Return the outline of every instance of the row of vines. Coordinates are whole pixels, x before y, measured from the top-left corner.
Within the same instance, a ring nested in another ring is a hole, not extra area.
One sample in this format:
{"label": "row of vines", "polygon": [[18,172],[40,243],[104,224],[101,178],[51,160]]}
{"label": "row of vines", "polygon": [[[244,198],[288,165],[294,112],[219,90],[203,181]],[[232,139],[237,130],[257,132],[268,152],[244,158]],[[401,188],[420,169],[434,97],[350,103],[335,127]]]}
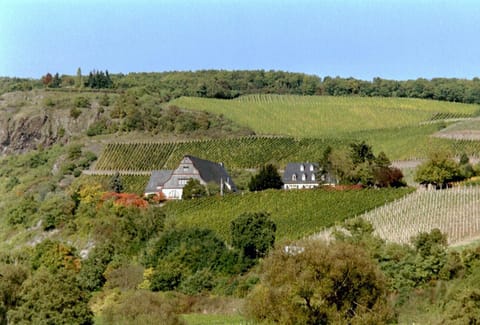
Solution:
{"label": "row of vines", "polygon": [[229,168],[256,168],[267,163],[273,163],[283,165],[290,161],[318,161],[327,145],[334,147],[348,142],[331,139],[303,139],[299,140],[289,137],[242,137],[229,139],[213,139],[200,141],[149,143],[113,143],[106,146],[95,167],[96,170],[129,170],[146,171],[175,168],[184,155],[191,155],[217,162],[222,162]]}
{"label": "row of vines", "polygon": [[436,227],[448,235],[449,244],[454,244],[467,239],[480,236],[480,186],[463,186],[439,191],[418,191],[392,203],[375,209],[361,216],[374,224],[376,233],[381,237],[389,241],[401,243],[408,243],[412,237],[421,232],[427,232]]}
{"label": "row of vines", "polygon": [[[107,144],[95,167],[96,170],[107,170],[112,171],[119,170],[146,171],[175,168],[184,155],[191,155],[217,162],[222,162],[229,168],[257,168],[267,163],[273,163],[283,167],[289,162],[302,161],[310,161],[317,162],[322,156],[323,152],[328,145],[334,148],[346,146],[353,141],[366,138],[367,142],[373,145],[376,152],[383,151],[393,160],[425,159],[432,149],[448,152],[452,155],[458,157],[464,153],[471,157],[477,157],[480,152],[480,141],[476,141],[464,139],[453,140],[436,138],[426,138],[425,142],[421,136],[415,138],[415,131],[411,137],[402,137],[410,128],[405,130],[398,130],[398,135],[393,143],[386,141],[382,143],[376,143],[385,138],[383,134],[372,133],[370,140],[369,135],[353,134],[349,137],[338,139],[314,139],[310,138],[298,139],[291,137],[248,137],[179,142],[121,143],[115,143]],[[412,141],[417,145],[412,148]],[[393,135],[394,131],[388,134]]]}
{"label": "row of vines", "polygon": [[255,193],[247,193],[222,197],[211,197],[194,200],[169,202],[165,207],[168,217],[174,219],[177,226],[189,226],[208,227],[217,232],[226,240],[228,240],[230,222],[240,214],[246,212],[255,212],[264,211],[268,213],[277,226],[277,240],[293,240],[308,236],[344,220],[355,216],[399,198],[411,192],[411,188],[401,188],[399,189],[373,189],[340,191],[319,189],[315,190],[301,190],[295,191],[271,190]]}

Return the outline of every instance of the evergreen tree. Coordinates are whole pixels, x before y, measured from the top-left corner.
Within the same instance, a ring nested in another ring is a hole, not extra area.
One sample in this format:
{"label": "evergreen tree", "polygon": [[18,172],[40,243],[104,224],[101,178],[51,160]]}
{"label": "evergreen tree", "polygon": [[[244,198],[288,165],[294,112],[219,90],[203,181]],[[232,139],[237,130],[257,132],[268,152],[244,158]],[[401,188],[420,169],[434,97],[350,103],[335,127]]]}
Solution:
{"label": "evergreen tree", "polygon": [[76,73],[75,87],[78,88],[82,88],[83,86],[83,79],[81,69],[79,66]]}
{"label": "evergreen tree", "polygon": [[123,191],[123,183],[121,179],[120,175],[117,171],[114,176],[112,178],[110,182],[110,188],[113,192],[118,193],[122,193]]}
{"label": "evergreen tree", "polygon": [[283,185],[283,182],[276,168],[271,164],[262,167],[257,175],[252,177],[249,183],[249,191],[261,191],[267,189],[281,189]]}
{"label": "evergreen tree", "polygon": [[60,88],[61,84],[61,80],[62,81],[58,73],[55,73],[55,74],[50,85],[51,88]]}

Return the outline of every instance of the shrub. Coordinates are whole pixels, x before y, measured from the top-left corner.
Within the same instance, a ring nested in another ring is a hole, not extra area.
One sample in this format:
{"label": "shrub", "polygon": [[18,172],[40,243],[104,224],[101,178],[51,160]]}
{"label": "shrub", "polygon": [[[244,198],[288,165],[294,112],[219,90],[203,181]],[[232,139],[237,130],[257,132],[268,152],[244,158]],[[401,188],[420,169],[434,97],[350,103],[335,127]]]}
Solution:
{"label": "shrub", "polygon": [[87,97],[81,96],[79,96],[74,98],[74,106],[77,108],[89,108],[90,106],[90,101]]}
{"label": "shrub", "polygon": [[9,322],[13,324],[73,324],[84,325],[93,324],[93,314],[88,305],[88,298],[86,293],[81,290],[73,272],[65,270],[60,270],[55,273],[50,273],[46,269],[42,268],[36,271],[34,275],[23,283],[19,298],[18,306],[8,313]]}
{"label": "shrub", "polygon": [[182,199],[192,199],[201,197],[206,196],[207,192],[205,186],[202,185],[198,179],[196,179],[190,178],[187,182],[183,189],[182,195]]}
{"label": "shrub", "polygon": [[70,110],[70,116],[74,119],[76,119],[81,115],[82,111],[80,109],[73,107]]}
{"label": "shrub", "polygon": [[143,290],[130,291],[123,292],[115,299],[115,303],[110,304],[102,310],[102,323],[107,325],[148,324],[177,325],[186,324],[176,313],[175,307],[171,301],[158,294]]}
{"label": "shrub", "polygon": [[20,183],[19,179],[16,176],[11,176],[5,186],[5,190],[8,192],[12,190],[16,185],[20,184]]}
{"label": "shrub", "polygon": [[86,132],[86,133],[88,136],[92,136],[104,134],[108,134],[109,132],[106,120],[104,120],[102,119],[91,124],[88,128]]}
{"label": "shrub", "polygon": [[202,292],[211,290],[215,285],[215,276],[209,269],[205,268],[206,269],[199,270],[182,281],[179,290],[185,294],[194,295]]}

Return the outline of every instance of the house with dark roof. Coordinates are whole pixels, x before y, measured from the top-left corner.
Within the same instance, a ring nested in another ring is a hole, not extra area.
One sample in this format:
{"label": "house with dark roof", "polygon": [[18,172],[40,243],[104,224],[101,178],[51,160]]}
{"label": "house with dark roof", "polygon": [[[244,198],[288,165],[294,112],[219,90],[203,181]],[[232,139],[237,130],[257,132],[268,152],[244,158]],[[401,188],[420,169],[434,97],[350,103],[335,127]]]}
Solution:
{"label": "house with dark roof", "polygon": [[314,163],[304,162],[298,163],[288,163],[285,169],[283,176],[284,189],[310,189],[319,186],[320,182],[317,176],[319,168],[318,164]]}
{"label": "house with dark roof", "polygon": [[221,191],[226,190],[233,192],[237,190],[235,185],[222,164],[192,156],[186,154],[180,162],[178,166],[175,170],[165,170],[153,171],[149,181],[145,190],[145,195],[163,193],[167,199],[182,199],[183,188],[191,178],[199,180],[202,185],[213,183],[218,185]]}

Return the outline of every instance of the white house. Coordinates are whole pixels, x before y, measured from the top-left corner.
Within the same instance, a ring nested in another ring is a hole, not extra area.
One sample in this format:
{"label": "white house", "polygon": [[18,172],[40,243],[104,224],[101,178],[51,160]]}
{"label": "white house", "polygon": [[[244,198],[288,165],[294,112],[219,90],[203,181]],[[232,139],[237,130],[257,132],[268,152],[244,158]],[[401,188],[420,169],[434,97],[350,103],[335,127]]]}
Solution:
{"label": "white house", "polygon": [[318,164],[314,163],[302,162],[300,163],[288,163],[285,169],[283,176],[284,189],[309,189],[313,188],[318,187],[320,183],[317,176],[318,169]]}
{"label": "white house", "polygon": [[206,185],[209,183],[216,183],[219,187],[223,186],[227,190],[235,192],[237,188],[221,163],[217,163],[192,156],[185,155],[175,170],[165,170],[153,171],[148,184],[145,190],[145,195],[163,193],[167,199],[182,199],[183,189],[190,178],[199,180],[202,185]]}

